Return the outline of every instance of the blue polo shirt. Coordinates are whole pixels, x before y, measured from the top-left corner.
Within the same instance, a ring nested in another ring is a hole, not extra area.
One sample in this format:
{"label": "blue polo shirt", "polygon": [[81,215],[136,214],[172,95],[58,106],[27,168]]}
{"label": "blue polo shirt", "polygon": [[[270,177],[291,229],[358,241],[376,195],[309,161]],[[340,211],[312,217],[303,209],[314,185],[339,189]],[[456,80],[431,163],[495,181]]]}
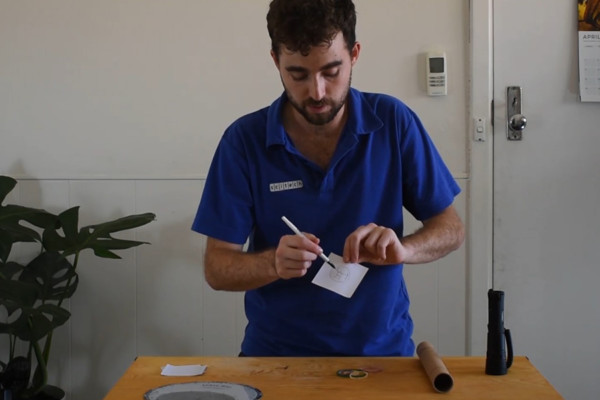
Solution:
{"label": "blue polo shirt", "polygon": [[[277,246],[281,236],[292,233],[280,218],[285,215],[302,231],[316,234],[326,254],[333,252],[341,256],[346,237],[358,227],[372,222],[394,229],[399,237],[403,236],[403,206],[419,220],[429,219],[448,207],[460,190],[415,113],[400,101],[388,95],[365,93],[351,88],[348,101],[349,117],[327,171],[303,157],[296,149],[283,128],[282,111],[286,98],[285,93],[268,107],[242,117],[226,130],[215,152],[192,230],[231,243],[244,244],[249,237],[249,252]],[[332,356],[340,355],[413,356],[414,344],[411,338],[413,325],[409,312],[409,299],[403,276],[403,265],[375,266],[363,264],[370,269],[350,300],[310,282],[323,264],[318,258],[303,278],[278,281],[245,293],[245,308],[248,322],[241,350],[249,356]]]}

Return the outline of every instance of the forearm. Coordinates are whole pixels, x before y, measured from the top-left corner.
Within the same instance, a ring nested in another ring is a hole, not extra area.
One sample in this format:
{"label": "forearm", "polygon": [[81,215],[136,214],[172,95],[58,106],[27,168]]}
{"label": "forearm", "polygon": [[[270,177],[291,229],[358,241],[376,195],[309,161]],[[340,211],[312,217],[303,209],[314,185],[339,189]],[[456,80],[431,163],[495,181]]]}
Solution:
{"label": "forearm", "polygon": [[432,262],[459,248],[464,240],[465,233],[463,224],[453,207],[450,207],[437,216],[424,222],[422,227],[412,234],[403,237],[400,241],[407,251],[407,256],[404,262],[408,264],[416,264]]}
{"label": "forearm", "polygon": [[228,247],[216,244],[214,240],[209,238],[204,259],[205,267],[205,277],[208,284],[215,290],[240,291],[252,290],[270,283],[279,278],[275,270],[275,253],[274,249],[256,253],[247,253],[242,251],[241,246],[238,248],[231,246]]}

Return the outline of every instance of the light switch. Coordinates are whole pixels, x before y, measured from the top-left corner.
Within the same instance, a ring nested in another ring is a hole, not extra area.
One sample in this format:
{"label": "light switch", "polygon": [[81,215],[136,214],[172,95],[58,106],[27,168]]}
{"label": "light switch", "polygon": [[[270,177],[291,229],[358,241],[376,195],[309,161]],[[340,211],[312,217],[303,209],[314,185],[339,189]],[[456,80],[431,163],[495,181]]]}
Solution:
{"label": "light switch", "polygon": [[474,119],[474,131],[473,135],[475,141],[482,142],[486,141],[485,135],[486,137],[486,118],[477,117],[475,118]]}

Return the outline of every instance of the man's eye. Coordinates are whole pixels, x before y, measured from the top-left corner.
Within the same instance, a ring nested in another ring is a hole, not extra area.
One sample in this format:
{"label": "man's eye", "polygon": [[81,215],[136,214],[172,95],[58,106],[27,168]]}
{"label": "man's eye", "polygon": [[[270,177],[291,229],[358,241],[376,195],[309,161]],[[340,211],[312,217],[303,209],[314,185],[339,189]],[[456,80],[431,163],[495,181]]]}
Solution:
{"label": "man's eye", "polygon": [[323,75],[328,78],[334,78],[338,76],[340,71],[339,69],[337,69],[333,70],[324,72],[324,74]]}
{"label": "man's eye", "polygon": [[292,73],[291,76],[294,81],[301,81],[306,79],[307,77],[307,75],[302,73]]}

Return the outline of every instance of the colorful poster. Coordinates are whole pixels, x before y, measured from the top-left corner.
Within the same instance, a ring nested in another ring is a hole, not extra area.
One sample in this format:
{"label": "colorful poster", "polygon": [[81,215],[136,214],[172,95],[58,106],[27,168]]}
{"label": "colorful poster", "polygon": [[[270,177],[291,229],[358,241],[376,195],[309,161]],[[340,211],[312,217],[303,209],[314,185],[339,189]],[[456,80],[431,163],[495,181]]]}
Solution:
{"label": "colorful poster", "polygon": [[600,0],[578,0],[579,62],[579,81],[581,101],[588,102],[600,102]]}

